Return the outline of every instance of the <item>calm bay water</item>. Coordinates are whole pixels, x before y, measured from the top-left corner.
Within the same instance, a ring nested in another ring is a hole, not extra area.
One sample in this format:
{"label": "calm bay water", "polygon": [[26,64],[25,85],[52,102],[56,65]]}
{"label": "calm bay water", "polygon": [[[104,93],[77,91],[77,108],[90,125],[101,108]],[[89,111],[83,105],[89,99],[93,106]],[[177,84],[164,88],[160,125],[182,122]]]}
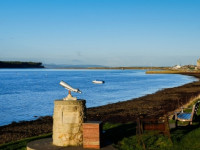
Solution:
{"label": "calm bay water", "polygon": [[[54,100],[61,99],[67,95],[67,90],[60,86],[59,83],[62,80],[66,82],[75,88],[79,88],[82,92],[82,94],[72,93],[72,95],[80,99],[86,99],[86,107],[93,107],[126,100],[143,96],[147,94],[153,93],[164,88],[175,87],[197,80],[195,78],[181,75],[175,75],[165,74],[161,75],[157,74],[145,74],[145,70],[72,70],[64,70],[42,69],[1,69],[0,72],[0,126],[8,124],[14,121],[31,120],[36,119],[40,116],[53,115]],[[92,81],[96,79],[104,80],[106,84],[93,84]]]}

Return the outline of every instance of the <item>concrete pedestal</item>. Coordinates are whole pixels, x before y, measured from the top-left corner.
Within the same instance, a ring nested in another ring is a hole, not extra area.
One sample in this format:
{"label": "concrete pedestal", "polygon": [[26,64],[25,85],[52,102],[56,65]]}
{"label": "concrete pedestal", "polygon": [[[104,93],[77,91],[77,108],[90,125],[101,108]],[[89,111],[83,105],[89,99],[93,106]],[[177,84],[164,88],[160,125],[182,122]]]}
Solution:
{"label": "concrete pedestal", "polygon": [[84,100],[67,100],[65,101],[61,100],[58,100],[54,101],[54,106],[53,125],[53,144],[57,146],[79,146],[83,144],[83,133],[82,124],[86,118],[86,114],[85,113],[86,109],[85,105],[86,101]]}

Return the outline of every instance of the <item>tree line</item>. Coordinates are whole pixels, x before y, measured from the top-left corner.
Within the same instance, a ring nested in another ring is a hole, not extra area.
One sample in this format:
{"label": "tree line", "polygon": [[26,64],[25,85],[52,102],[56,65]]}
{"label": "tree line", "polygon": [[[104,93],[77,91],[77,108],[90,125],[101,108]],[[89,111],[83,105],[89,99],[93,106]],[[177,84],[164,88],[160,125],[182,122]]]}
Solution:
{"label": "tree line", "polygon": [[0,68],[44,68],[44,67],[41,62],[28,62],[14,61],[0,61]]}

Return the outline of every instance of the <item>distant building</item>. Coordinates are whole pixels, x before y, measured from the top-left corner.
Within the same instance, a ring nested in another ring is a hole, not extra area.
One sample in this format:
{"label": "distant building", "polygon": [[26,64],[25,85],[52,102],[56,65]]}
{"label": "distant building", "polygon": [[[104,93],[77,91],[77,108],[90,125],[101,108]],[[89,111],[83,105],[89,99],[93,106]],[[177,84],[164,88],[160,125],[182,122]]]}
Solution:
{"label": "distant building", "polygon": [[197,61],[197,68],[200,69],[200,57]]}
{"label": "distant building", "polygon": [[172,68],[174,69],[180,69],[182,67],[179,65],[177,65]]}

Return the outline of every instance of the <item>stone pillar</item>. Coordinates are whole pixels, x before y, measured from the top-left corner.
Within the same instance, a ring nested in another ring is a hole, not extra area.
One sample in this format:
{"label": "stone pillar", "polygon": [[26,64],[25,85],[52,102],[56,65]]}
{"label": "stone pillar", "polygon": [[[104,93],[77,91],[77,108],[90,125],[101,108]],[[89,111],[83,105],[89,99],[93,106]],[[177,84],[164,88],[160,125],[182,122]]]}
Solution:
{"label": "stone pillar", "polygon": [[84,100],[69,100],[65,101],[61,100],[55,100],[54,102],[54,106],[53,125],[53,144],[57,146],[79,146],[83,144],[83,133],[82,124],[86,118],[86,114],[85,113],[86,109],[85,105],[86,101]]}

